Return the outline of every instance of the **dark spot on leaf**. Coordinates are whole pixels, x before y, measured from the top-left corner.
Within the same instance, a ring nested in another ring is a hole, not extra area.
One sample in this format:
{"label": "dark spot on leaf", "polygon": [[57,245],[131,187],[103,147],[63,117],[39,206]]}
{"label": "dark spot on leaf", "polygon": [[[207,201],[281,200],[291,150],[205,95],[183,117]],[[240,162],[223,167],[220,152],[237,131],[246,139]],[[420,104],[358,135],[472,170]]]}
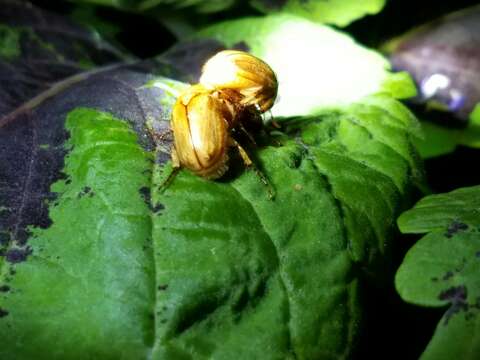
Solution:
{"label": "dark spot on leaf", "polygon": [[475,254],[476,257],[480,258],[480,251],[477,251]]}
{"label": "dark spot on leaf", "polygon": [[159,322],[163,324],[167,323],[167,319],[163,319]]}
{"label": "dark spot on leaf", "polygon": [[447,325],[451,317],[455,314],[461,311],[468,311],[470,305],[466,302],[467,298],[467,288],[463,285],[458,286],[450,288],[441,292],[438,298],[441,300],[450,302],[451,304],[450,308],[447,311],[445,315],[445,320],[444,325]]}
{"label": "dark spot on leaf", "polygon": [[451,271],[449,271],[445,273],[442,279],[446,281],[447,280],[454,276],[454,273]]}
{"label": "dark spot on leaf", "polygon": [[140,188],[139,192],[147,205],[152,212],[156,213],[163,209],[165,209],[164,208],[163,204],[159,203],[153,205],[151,201],[151,193],[150,188],[149,188],[145,186],[145,187]]}
{"label": "dark spot on leaf", "polygon": [[287,2],[287,0],[257,0],[257,2],[263,6],[266,10],[279,10],[283,8]]}
{"label": "dark spot on leaf", "polygon": [[464,231],[468,229],[468,225],[464,223],[454,220],[448,227],[446,232],[445,235],[448,238],[450,238],[455,234],[460,231]]}
{"label": "dark spot on leaf", "polygon": [[1,308],[0,309],[0,318],[2,318],[8,315],[9,313],[9,312]]}
{"label": "dark spot on leaf", "polygon": [[438,281],[438,278],[437,277],[433,277],[432,279],[431,277],[431,281],[436,282]]}
{"label": "dark spot on leaf", "polygon": [[461,300],[461,301],[465,301],[467,297],[467,291],[466,286],[462,285],[457,287],[452,287],[448,289],[441,292],[439,296],[439,300],[443,300],[452,301],[450,302]]}
{"label": "dark spot on leaf", "polygon": [[151,209],[154,213],[158,213],[160,211],[164,209],[164,205],[160,203],[158,203],[152,208]]}
{"label": "dark spot on leaf", "polygon": [[10,290],[10,286],[6,285],[2,285],[1,287],[0,285],[0,292],[8,292]]}
{"label": "dark spot on leaf", "polygon": [[13,264],[25,261],[30,254],[32,253],[32,249],[28,246],[24,248],[17,248],[11,249],[5,252],[2,256],[5,256],[6,260],[11,263]]}
{"label": "dark spot on leaf", "polygon": [[86,186],[79,192],[78,197],[79,198],[81,198],[86,195],[90,193],[91,193],[92,189],[88,186]]}
{"label": "dark spot on leaf", "polygon": [[159,291],[163,291],[167,289],[168,288],[168,284],[162,284],[164,285],[159,285],[158,288]]}
{"label": "dark spot on leaf", "polygon": [[150,202],[151,196],[150,188],[145,186],[141,188],[140,187],[139,191],[143,198],[146,203],[150,206]]}
{"label": "dark spot on leaf", "polygon": [[16,274],[16,271],[12,266],[9,271],[9,274],[12,276]]}

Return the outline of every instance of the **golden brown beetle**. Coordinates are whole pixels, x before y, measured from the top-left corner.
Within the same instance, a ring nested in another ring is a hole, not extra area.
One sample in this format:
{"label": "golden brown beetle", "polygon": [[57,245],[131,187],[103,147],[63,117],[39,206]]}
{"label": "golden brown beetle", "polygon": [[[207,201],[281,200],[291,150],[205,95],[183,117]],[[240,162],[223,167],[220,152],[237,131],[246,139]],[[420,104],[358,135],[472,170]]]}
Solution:
{"label": "golden brown beetle", "polygon": [[262,113],[270,109],[273,105],[277,94],[278,84],[275,74],[268,64],[256,57],[246,52],[235,50],[226,50],[218,53],[207,61],[202,68],[202,73],[199,82],[207,88],[219,90],[232,90],[237,92],[241,95],[240,104],[244,106],[254,106]]}
{"label": "golden brown beetle", "polygon": [[227,151],[229,144],[229,132],[236,116],[236,112],[232,104],[219,98],[215,92],[206,89],[201,85],[195,85],[190,87],[179,96],[174,106],[170,125],[174,135],[174,149],[172,149],[172,158],[174,167],[185,167],[200,176],[212,179],[222,176],[226,172],[228,156]]}
{"label": "golden brown beetle", "polygon": [[[237,148],[246,166],[254,165],[246,152],[232,136],[232,131],[238,129],[247,133],[242,123],[247,118],[254,117],[267,110],[272,106],[276,96],[277,86],[275,75],[268,65],[259,59],[246,53],[237,51],[223,51],[213,57],[205,64],[200,83],[189,87],[179,95],[172,111],[171,126],[174,139],[174,147],[172,151],[172,159],[174,171],[166,181],[167,183],[180,167],[188,169],[197,175],[210,179],[220,178],[228,168],[228,153],[229,147],[233,146]],[[268,183],[263,175],[257,170],[257,174],[268,187]],[[236,78],[233,70],[230,65],[237,66],[237,73]],[[220,75],[215,75],[213,71],[220,71]]]}

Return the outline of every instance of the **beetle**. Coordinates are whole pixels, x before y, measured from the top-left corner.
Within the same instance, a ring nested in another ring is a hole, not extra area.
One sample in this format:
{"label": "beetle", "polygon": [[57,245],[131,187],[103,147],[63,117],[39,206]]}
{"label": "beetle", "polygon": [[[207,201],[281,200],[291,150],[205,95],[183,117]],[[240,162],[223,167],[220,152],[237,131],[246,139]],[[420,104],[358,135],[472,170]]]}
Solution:
{"label": "beetle", "polygon": [[[268,65],[252,55],[237,51],[222,51],[206,62],[199,84],[191,85],[178,96],[173,108],[170,124],[173,135],[173,146],[171,154],[173,166],[173,171],[163,184],[167,184],[180,168],[185,168],[197,175],[209,179],[218,179],[228,170],[229,147],[236,147],[246,167],[252,166],[264,184],[269,187],[269,196],[273,197],[273,192],[265,177],[255,166],[245,150],[232,136],[233,131],[238,130],[245,132],[253,142],[253,139],[244,127],[244,122],[257,118],[259,114],[271,108],[276,97],[277,87],[276,76]],[[237,67],[237,79],[228,67],[233,64]],[[220,75],[215,75],[213,71],[220,71]]]}
{"label": "beetle", "polygon": [[211,58],[204,64],[199,82],[207,88],[226,91],[235,91],[241,96],[240,100],[240,104],[244,106],[254,106],[260,113],[264,113],[272,107],[276,98],[278,89],[278,82],[275,73],[267,63],[260,59],[246,52],[237,50],[225,50],[219,52]]}
{"label": "beetle", "polygon": [[173,108],[171,123],[171,127],[174,137],[174,147],[172,151],[172,159],[174,168],[185,167],[197,175],[210,179],[221,177],[227,169],[229,138],[229,132],[234,123],[236,116],[236,110],[233,104],[220,98],[217,92],[209,90],[201,85],[195,85],[190,87],[179,96]]}

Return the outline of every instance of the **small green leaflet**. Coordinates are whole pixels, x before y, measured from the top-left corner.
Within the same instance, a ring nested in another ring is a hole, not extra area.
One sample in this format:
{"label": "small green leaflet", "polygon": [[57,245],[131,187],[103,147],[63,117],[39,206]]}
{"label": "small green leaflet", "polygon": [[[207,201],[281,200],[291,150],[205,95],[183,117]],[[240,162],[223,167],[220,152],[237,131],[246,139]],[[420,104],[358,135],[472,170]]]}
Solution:
{"label": "small green leaflet", "polygon": [[480,359],[480,186],[459,189],[445,194],[427,196],[418,202],[414,208],[402,214],[398,221],[400,229],[403,233],[428,233],[410,249],[396,275],[396,288],[402,298],[406,301],[423,306],[446,307],[446,312],[438,325],[434,335],[422,356],[422,360],[439,359]]}

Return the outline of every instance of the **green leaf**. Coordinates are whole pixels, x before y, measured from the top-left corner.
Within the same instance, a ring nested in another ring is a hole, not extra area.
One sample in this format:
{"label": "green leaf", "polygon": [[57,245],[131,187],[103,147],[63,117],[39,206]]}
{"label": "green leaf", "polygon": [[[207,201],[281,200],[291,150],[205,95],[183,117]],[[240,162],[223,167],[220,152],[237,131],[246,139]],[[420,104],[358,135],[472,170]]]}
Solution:
{"label": "green leaf", "polygon": [[422,128],[425,135],[423,139],[421,138],[416,139],[416,144],[421,156],[424,158],[429,158],[446,154],[453,152],[456,149],[457,145],[461,145],[476,148],[480,148],[480,104],[478,104],[470,115],[470,119],[466,128],[462,129],[456,129],[448,128],[426,121],[422,122]]}
{"label": "green leaf", "polygon": [[209,27],[201,31],[200,36],[217,39],[228,47],[233,47],[237,44],[245,44],[251,53],[265,60],[277,74],[279,85],[279,98],[272,110],[273,115],[277,117],[302,116],[316,114],[326,110],[345,107],[371,94],[386,93],[397,98],[403,98],[415,95],[415,86],[407,74],[392,74],[388,71],[390,67],[388,61],[375,51],[367,49],[357,44],[347,35],[328,27],[291,15],[272,15],[261,18],[247,18],[220,23]]}
{"label": "green leaf", "polygon": [[480,249],[480,216],[479,212],[480,196],[480,186],[459,189],[445,194],[428,196],[423,199],[412,209],[402,214],[398,220],[401,231],[405,233],[427,233],[408,252],[396,275],[396,287],[401,297],[406,301],[423,306],[448,307],[421,359],[477,359],[480,355],[480,336],[478,330],[480,326]]}
{"label": "green leaf", "polygon": [[[59,196],[50,205],[49,216],[53,222],[45,228],[31,226],[28,247],[21,248],[22,262],[11,263],[19,254],[14,241],[5,249],[1,281],[10,288],[0,299],[0,334],[5,343],[0,349],[0,358],[28,359],[43,353],[46,358],[145,358],[149,353],[153,359],[190,358],[236,359],[325,358],[350,357],[361,327],[359,280],[363,270],[370,274],[381,273],[388,258],[393,221],[407,198],[419,169],[410,140],[414,119],[401,104],[385,96],[375,96],[340,111],[287,123],[286,133],[275,138],[259,136],[259,149],[249,151],[276,190],[275,201],[268,199],[267,190],[253,171],[246,170],[238,157],[232,154],[230,173],[221,181],[208,181],[182,171],[163,194],[158,188],[168,174],[161,160],[151,162],[153,155],[137,144],[139,140],[127,122],[96,110],[76,109],[68,115],[66,127],[70,134],[64,172],[67,178],[55,182],[51,189]],[[152,81],[145,90],[159,88]],[[158,159],[165,155],[159,148]],[[153,199],[149,206],[149,190]]]}
{"label": "green leaf", "polygon": [[365,0],[363,1],[349,0],[319,1],[315,0],[251,0],[251,4],[258,9],[266,13],[275,12],[279,12],[288,13],[304,17],[313,21],[318,22],[332,24],[342,27],[346,26],[353,21],[358,19],[366,15],[371,15],[376,14],[382,10],[385,4],[385,0]]}
{"label": "green leaf", "polygon": [[[388,257],[392,222],[411,186],[411,170],[414,174],[418,169],[408,134],[412,120],[404,116],[397,118],[401,105],[392,99],[373,97],[340,112],[290,123],[287,133],[296,134],[296,138],[282,136],[256,153],[258,163],[276,190],[275,201],[269,200],[266,189],[254,172],[245,171],[238,157],[233,157],[231,162],[235,175],[233,179],[215,182],[203,180],[186,172],[179,174],[164,194],[153,187],[153,207],[163,207],[153,218],[153,237],[157,267],[157,320],[156,333],[158,337],[152,355],[159,358],[189,357],[196,353],[199,358],[227,359],[232,358],[346,358],[351,352],[359,322],[358,266],[373,274],[379,271]],[[154,172],[153,184],[162,184],[167,175],[160,166]]]}
{"label": "green leaf", "polygon": [[[2,284],[8,283],[9,292],[1,298],[0,303],[5,315],[0,324],[1,339],[0,358],[7,359],[80,359],[84,358],[105,359],[147,358],[148,347],[153,341],[153,320],[149,317],[155,301],[154,290],[154,264],[152,258],[150,212],[140,190],[150,186],[149,174],[151,155],[143,150],[137,141],[137,136],[126,123],[105,113],[86,109],[77,109],[69,114],[66,125],[71,137],[66,145],[70,150],[64,169],[66,178],[55,183],[51,188],[59,197],[50,205],[49,216],[53,224],[45,229],[33,228],[29,247],[21,249],[12,242],[4,251],[5,257],[0,259]],[[15,265],[13,277],[11,264]]]}

